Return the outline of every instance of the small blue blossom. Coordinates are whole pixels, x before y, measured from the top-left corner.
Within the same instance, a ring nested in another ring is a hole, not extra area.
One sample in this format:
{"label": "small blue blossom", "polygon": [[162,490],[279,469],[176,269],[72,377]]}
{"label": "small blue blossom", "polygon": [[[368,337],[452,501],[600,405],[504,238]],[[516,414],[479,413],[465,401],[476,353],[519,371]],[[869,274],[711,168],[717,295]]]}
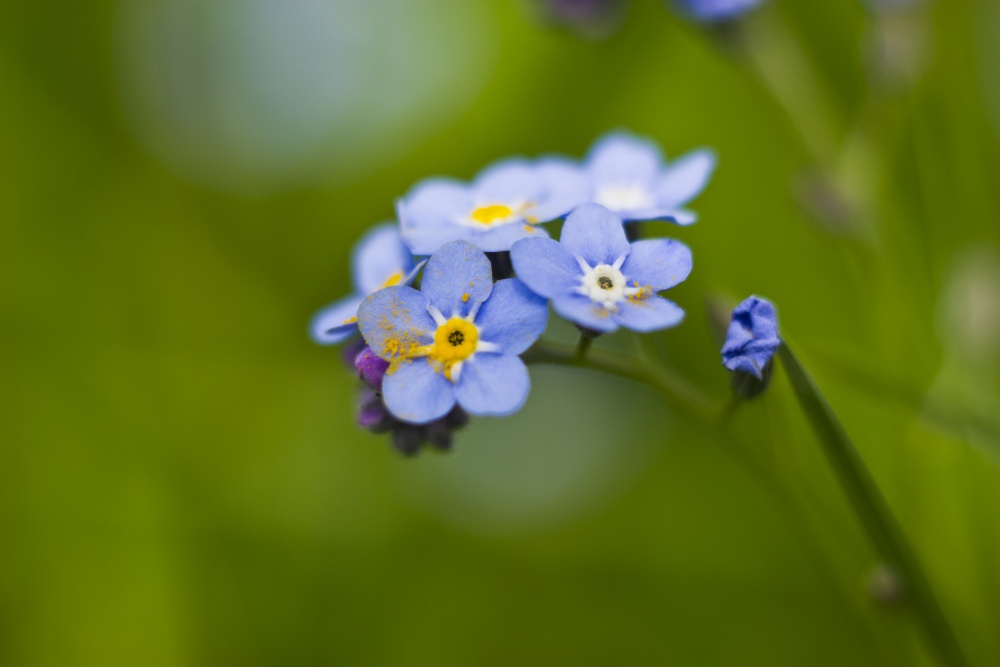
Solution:
{"label": "small blue blossom", "polygon": [[342,342],[358,331],[357,318],[358,308],[366,296],[384,287],[411,283],[424,262],[417,264],[403,242],[397,227],[392,223],[385,223],[370,230],[355,246],[352,261],[352,282],[356,293],[330,304],[317,312],[310,324],[311,336],[316,343],[329,345]]}
{"label": "small blue blossom", "polygon": [[755,296],[750,296],[734,309],[721,353],[724,366],[730,370],[752,375],[758,379],[763,379],[764,368],[771,360],[781,343],[778,334],[776,314],[774,307],[769,301]]}
{"label": "small blue blossom", "polygon": [[489,259],[468,241],[448,242],[431,257],[424,272],[420,291],[406,286],[389,287],[370,295],[361,305],[358,316],[361,333],[376,354],[391,363],[382,381],[382,392],[386,407],[397,419],[416,424],[427,424],[448,414],[456,404],[471,414],[501,416],[516,412],[523,404],[531,387],[526,367],[518,355],[526,351],[545,329],[548,315],[546,304],[518,279],[505,279],[493,284]]}
{"label": "small blue blossom", "polygon": [[682,282],[690,273],[692,266],[691,250],[678,241],[666,239],[644,240],[629,244],[620,217],[598,204],[585,204],[568,216],[563,227],[560,241],[538,238],[519,241],[511,250],[511,259],[518,276],[536,294],[551,300],[555,311],[583,328],[602,333],[610,332],[620,327],[645,332],[671,327],[680,323],[684,315],[680,307],[657,294]]}
{"label": "small blue blossom", "polygon": [[481,171],[471,183],[441,178],[428,179],[419,183],[396,204],[404,240],[415,255],[429,255],[445,244],[457,240],[466,240],[485,252],[507,251],[518,240],[532,236],[547,236],[545,230],[537,225],[562,217],[582,201],[581,182],[577,168],[567,161],[552,158],[533,162],[517,158],[497,163]]}
{"label": "small blue blossom", "polygon": [[723,21],[733,19],[754,9],[761,4],[764,0],[677,0],[682,12],[697,21],[708,23]]}

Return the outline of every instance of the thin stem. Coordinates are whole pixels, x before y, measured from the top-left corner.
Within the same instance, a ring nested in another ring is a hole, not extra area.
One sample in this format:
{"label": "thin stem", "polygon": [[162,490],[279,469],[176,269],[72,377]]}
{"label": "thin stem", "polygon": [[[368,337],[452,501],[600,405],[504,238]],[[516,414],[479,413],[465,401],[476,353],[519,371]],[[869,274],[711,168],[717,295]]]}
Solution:
{"label": "thin stem", "polygon": [[815,384],[786,343],[782,343],[779,354],[798,400],[823,448],[824,453],[873,545],[882,558],[903,577],[913,608],[932,646],[945,665],[959,666],[968,664],[957,638],[949,624],[913,549],[909,543],[892,511],[839,420]]}
{"label": "thin stem", "polygon": [[575,358],[581,362],[585,359],[593,341],[593,338],[582,332],[576,348],[575,354]]}

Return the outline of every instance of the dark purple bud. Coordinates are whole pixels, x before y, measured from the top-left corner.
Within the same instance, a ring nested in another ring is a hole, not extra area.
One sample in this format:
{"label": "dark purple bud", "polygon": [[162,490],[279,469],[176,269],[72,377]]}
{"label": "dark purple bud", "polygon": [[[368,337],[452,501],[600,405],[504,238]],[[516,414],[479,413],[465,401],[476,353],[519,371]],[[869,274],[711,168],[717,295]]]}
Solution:
{"label": "dark purple bud", "polygon": [[422,444],[426,438],[424,427],[413,425],[401,425],[393,432],[392,439],[393,445],[395,449],[405,456],[412,456],[418,453]]}
{"label": "dark purple bud", "polygon": [[381,391],[383,379],[390,364],[386,361],[375,354],[370,347],[365,346],[355,358],[354,365],[360,378],[368,387],[377,392]]}
{"label": "dark purple bud", "polygon": [[453,442],[454,438],[451,427],[446,423],[446,419],[442,419],[429,425],[426,430],[427,441],[435,448],[442,451],[450,451],[453,446]]}
{"label": "dark purple bud", "polygon": [[444,417],[442,421],[450,428],[453,430],[457,430],[467,425],[470,419],[468,413],[458,405],[456,405],[449,414]]}
{"label": "dark purple bud", "polygon": [[395,422],[385,406],[380,396],[373,391],[366,390],[362,393],[359,403],[357,422],[359,426],[374,433],[382,433],[391,429]]}

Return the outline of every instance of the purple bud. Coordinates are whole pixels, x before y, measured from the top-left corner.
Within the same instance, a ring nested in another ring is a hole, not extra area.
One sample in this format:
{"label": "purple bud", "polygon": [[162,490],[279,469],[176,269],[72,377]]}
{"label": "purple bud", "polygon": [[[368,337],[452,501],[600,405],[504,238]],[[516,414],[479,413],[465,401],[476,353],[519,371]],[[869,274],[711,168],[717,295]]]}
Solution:
{"label": "purple bud", "polygon": [[395,421],[386,408],[380,396],[372,391],[365,390],[360,397],[357,418],[357,422],[360,427],[375,433],[387,432],[393,425]]}
{"label": "purple bud", "polygon": [[370,347],[365,346],[355,358],[354,364],[360,378],[368,387],[377,392],[381,391],[383,379],[389,366],[389,362],[377,356]]}
{"label": "purple bud", "polygon": [[393,445],[397,451],[406,456],[412,456],[418,453],[425,439],[425,428],[414,425],[402,425],[393,432],[392,440]]}

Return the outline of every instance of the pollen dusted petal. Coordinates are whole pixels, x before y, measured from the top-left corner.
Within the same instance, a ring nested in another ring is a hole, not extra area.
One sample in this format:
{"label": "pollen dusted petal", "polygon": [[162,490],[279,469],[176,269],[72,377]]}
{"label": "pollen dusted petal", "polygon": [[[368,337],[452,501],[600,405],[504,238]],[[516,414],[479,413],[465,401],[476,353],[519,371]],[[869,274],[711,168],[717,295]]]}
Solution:
{"label": "pollen dusted petal", "polygon": [[424,294],[406,286],[395,286],[383,289],[367,297],[358,310],[359,327],[368,345],[381,357],[390,361],[398,361],[419,354],[421,347],[430,344],[437,326],[427,309],[428,299]]}
{"label": "pollen dusted petal", "polygon": [[620,304],[618,312],[613,315],[614,320],[623,327],[640,332],[648,332],[676,326],[684,319],[684,311],[673,302],[659,296],[652,294],[641,299],[629,299]]}
{"label": "pollen dusted petal", "polygon": [[333,303],[317,312],[310,325],[310,332],[314,341],[320,344],[327,345],[335,344],[347,339],[358,330],[356,317],[363,298],[353,295]]}
{"label": "pollen dusted petal", "polygon": [[407,363],[403,363],[384,377],[382,388],[384,401],[390,412],[399,419],[416,424],[428,423],[444,416],[451,410],[455,403],[455,396],[453,385],[440,373],[435,371],[426,359],[415,359]]}
{"label": "pollen dusted petal", "polygon": [[486,255],[470,243],[463,241],[457,241],[441,247],[431,258],[425,268],[420,289],[439,310],[447,317],[455,315],[464,316],[488,298],[492,289],[492,271],[490,263]]}

